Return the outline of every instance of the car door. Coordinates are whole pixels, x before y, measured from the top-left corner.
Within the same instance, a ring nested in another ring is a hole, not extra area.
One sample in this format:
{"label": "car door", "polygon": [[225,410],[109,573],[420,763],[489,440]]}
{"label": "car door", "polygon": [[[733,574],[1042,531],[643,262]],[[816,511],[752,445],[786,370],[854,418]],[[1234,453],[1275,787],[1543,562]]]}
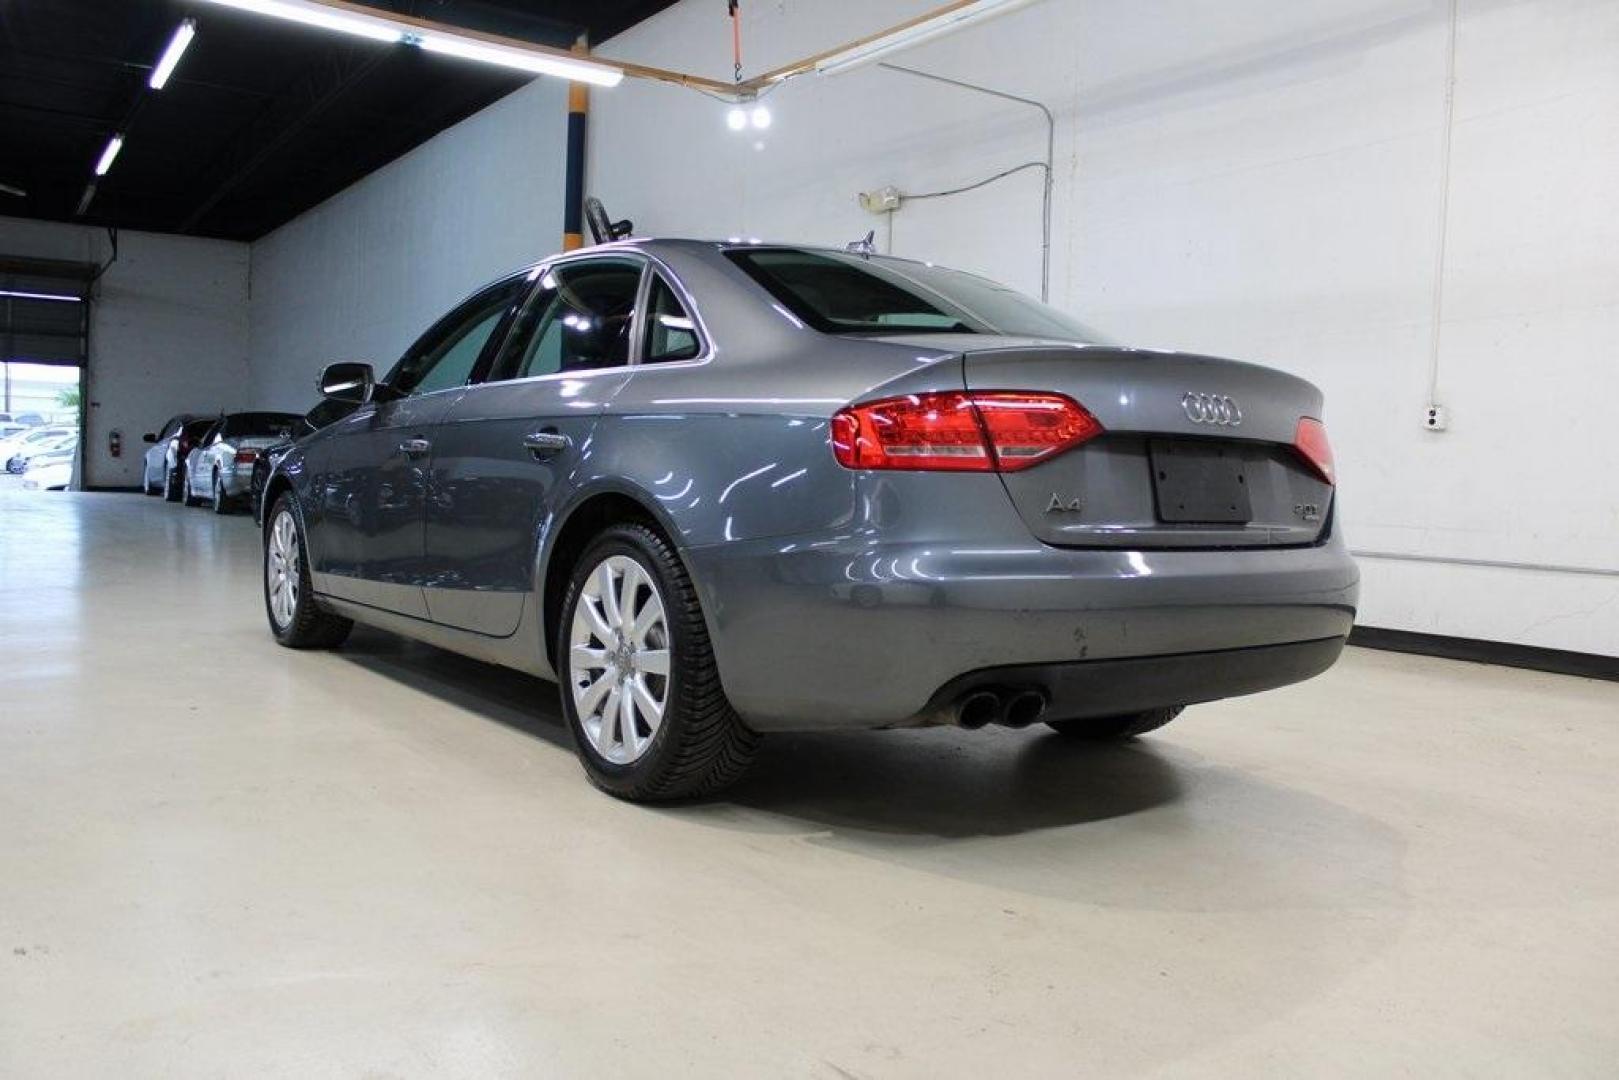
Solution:
{"label": "car door", "polygon": [[183,478],[187,493],[198,497],[203,489],[198,487],[198,476],[203,477],[204,486],[209,473],[210,449],[217,444],[222,437],[224,419],[221,417],[214,420],[205,433],[186,454]]}
{"label": "car door", "polygon": [[332,426],[330,439],[322,440],[322,482],[316,485],[322,501],[312,545],[316,591],[420,618],[428,617],[423,592],[423,508],[433,448],[430,432],[466,387],[487,351],[500,341],[528,284],[526,275],[514,275],[476,293],[433,326],[410,349],[377,388],[374,399]]}
{"label": "car door", "polygon": [[486,378],[470,388],[450,408],[434,433],[433,477],[426,513],[427,604],[433,621],[493,636],[510,636],[519,626],[525,601],[534,589],[538,544],[558,508],[602,410],[627,380],[637,329],[637,311],[646,259],[623,253],[569,257],[543,269]]}

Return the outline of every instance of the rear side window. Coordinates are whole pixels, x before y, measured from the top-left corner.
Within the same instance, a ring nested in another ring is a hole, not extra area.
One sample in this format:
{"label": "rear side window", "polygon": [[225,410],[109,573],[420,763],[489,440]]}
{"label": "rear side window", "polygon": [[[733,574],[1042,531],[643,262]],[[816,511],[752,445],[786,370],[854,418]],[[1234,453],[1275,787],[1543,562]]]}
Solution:
{"label": "rear side window", "polygon": [[546,272],[521,312],[492,371],[491,380],[512,379],[627,365],[642,264],[639,260],[622,258],[592,258],[565,262]]}
{"label": "rear side window", "polygon": [[653,274],[648,300],[647,339],[641,361],[648,364],[691,360],[697,358],[702,350],[694,320],[671,288],[660,275]]}

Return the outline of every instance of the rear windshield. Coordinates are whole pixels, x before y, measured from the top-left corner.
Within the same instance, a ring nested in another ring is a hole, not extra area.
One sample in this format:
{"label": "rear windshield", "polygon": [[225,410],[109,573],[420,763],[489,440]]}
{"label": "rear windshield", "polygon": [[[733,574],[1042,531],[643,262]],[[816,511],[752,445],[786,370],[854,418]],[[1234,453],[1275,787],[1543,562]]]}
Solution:
{"label": "rear windshield", "polygon": [[290,438],[302,425],[303,417],[288,413],[253,412],[233,414],[225,418],[223,437],[230,438]]}
{"label": "rear windshield", "polygon": [[983,277],[921,263],[878,256],[787,248],[728,249],[726,255],[804,323],[827,334],[878,335],[930,333],[971,333],[1037,337],[1100,344],[1108,339],[1060,311]]}

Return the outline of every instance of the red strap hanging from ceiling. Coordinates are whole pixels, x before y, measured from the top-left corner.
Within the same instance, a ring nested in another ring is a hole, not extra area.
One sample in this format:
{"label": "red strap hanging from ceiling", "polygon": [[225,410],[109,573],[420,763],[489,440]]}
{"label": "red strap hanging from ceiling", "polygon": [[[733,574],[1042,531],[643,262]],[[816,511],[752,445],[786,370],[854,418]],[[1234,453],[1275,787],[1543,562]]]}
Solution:
{"label": "red strap hanging from ceiling", "polygon": [[742,68],[740,18],[740,0],[728,0],[728,11],[732,27],[734,67],[734,79],[738,84],[742,81]]}

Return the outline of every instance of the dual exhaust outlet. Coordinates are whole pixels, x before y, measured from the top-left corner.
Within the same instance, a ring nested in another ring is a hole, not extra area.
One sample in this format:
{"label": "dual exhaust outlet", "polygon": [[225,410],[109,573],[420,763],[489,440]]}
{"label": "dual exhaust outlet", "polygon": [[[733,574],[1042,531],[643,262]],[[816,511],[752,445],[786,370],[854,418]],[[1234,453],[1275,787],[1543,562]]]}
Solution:
{"label": "dual exhaust outlet", "polygon": [[954,715],[957,726],[971,730],[980,729],[993,723],[1012,728],[1025,728],[1039,722],[1045,714],[1048,702],[1046,694],[1042,690],[989,687],[981,687],[963,695],[956,703]]}

